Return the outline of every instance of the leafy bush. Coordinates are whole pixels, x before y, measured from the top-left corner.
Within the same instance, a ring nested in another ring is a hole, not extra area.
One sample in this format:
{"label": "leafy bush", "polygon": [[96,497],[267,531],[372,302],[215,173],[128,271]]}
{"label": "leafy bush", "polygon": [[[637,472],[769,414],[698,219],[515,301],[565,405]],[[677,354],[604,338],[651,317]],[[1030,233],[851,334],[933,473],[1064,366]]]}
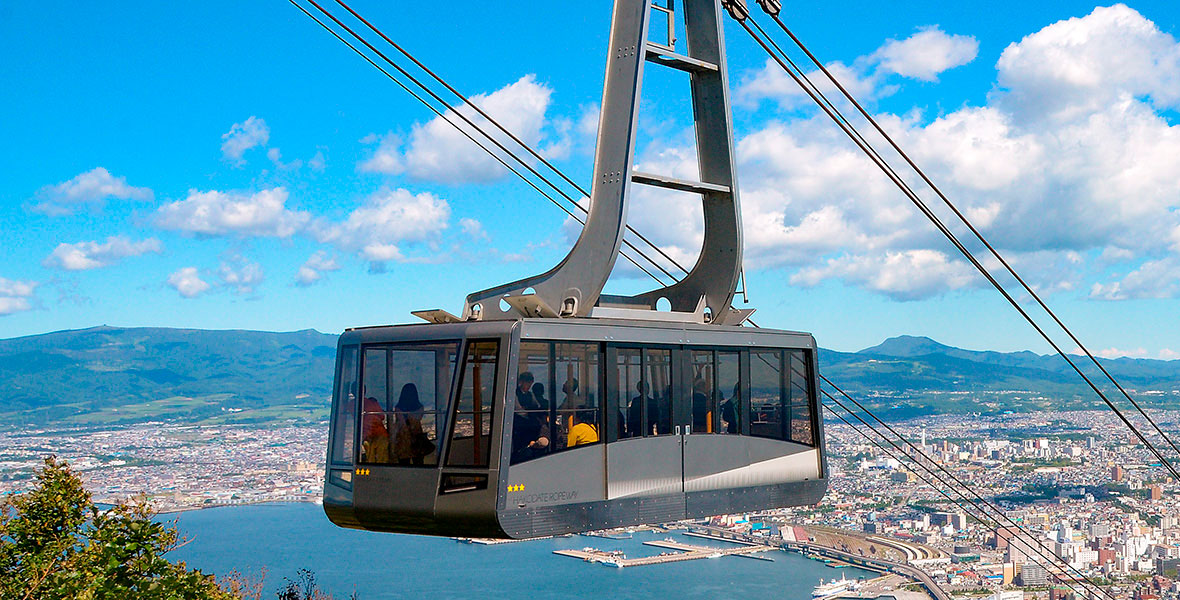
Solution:
{"label": "leafy bush", "polygon": [[233,596],[219,587],[213,577],[187,568],[184,563],[171,563],[163,556],[181,543],[174,527],[151,520],[152,512],[145,499],[136,499],[103,511],[95,506],[89,493],[65,462],[49,457],[35,476],[35,485],[32,491],[17,496],[0,507],[0,599],[97,600],[135,598],[148,600],[182,598],[232,600]]}

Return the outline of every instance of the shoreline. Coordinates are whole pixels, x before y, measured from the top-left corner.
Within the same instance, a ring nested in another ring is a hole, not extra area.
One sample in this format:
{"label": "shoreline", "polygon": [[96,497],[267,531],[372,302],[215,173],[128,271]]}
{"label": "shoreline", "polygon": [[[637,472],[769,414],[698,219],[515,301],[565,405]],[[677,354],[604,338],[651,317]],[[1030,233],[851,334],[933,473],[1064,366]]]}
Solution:
{"label": "shoreline", "polygon": [[[153,513],[158,516],[163,515],[171,515],[217,508],[256,506],[272,504],[307,504],[322,505],[322,499],[318,498],[312,500],[264,500],[252,502],[242,502],[226,504],[215,504],[195,506],[175,507],[159,510],[154,510]],[[99,503],[105,506],[113,506],[113,505],[105,503]]]}

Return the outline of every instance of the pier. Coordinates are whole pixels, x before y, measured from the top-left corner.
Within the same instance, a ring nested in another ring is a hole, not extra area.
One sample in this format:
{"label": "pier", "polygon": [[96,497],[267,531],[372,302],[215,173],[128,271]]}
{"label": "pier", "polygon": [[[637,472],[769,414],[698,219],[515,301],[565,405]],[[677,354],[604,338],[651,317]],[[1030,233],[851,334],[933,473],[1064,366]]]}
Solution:
{"label": "pier", "polygon": [[727,548],[718,548],[692,545],[671,540],[644,541],[644,545],[675,551],[654,556],[629,559],[617,552],[606,552],[591,548],[585,548],[581,550],[555,550],[554,554],[576,558],[589,562],[596,562],[618,567],[632,567],[730,556],[748,556],[778,549],[771,546],[761,546],[749,545]]}

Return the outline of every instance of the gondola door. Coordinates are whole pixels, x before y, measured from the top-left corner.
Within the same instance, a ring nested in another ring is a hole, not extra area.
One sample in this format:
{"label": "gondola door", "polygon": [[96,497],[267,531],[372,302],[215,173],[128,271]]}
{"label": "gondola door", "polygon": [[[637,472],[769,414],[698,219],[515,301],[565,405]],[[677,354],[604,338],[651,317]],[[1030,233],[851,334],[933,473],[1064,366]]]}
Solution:
{"label": "gondola door", "polygon": [[607,479],[608,497],[612,500],[640,499],[641,518],[649,522],[682,518],[684,513],[683,480],[683,405],[680,381],[679,349],[668,346],[647,346],[609,345],[607,349],[608,418]]}

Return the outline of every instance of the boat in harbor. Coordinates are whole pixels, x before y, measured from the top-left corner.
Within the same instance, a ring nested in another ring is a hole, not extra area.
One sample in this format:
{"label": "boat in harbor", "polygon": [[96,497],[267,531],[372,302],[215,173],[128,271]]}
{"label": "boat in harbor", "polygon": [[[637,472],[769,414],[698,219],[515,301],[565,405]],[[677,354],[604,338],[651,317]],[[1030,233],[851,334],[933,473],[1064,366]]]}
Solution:
{"label": "boat in harbor", "polygon": [[833,579],[826,583],[822,582],[813,589],[812,599],[825,599],[832,598],[846,591],[855,591],[859,589],[860,585],[857,581],[848,581],[843,575],[839,580]]}

